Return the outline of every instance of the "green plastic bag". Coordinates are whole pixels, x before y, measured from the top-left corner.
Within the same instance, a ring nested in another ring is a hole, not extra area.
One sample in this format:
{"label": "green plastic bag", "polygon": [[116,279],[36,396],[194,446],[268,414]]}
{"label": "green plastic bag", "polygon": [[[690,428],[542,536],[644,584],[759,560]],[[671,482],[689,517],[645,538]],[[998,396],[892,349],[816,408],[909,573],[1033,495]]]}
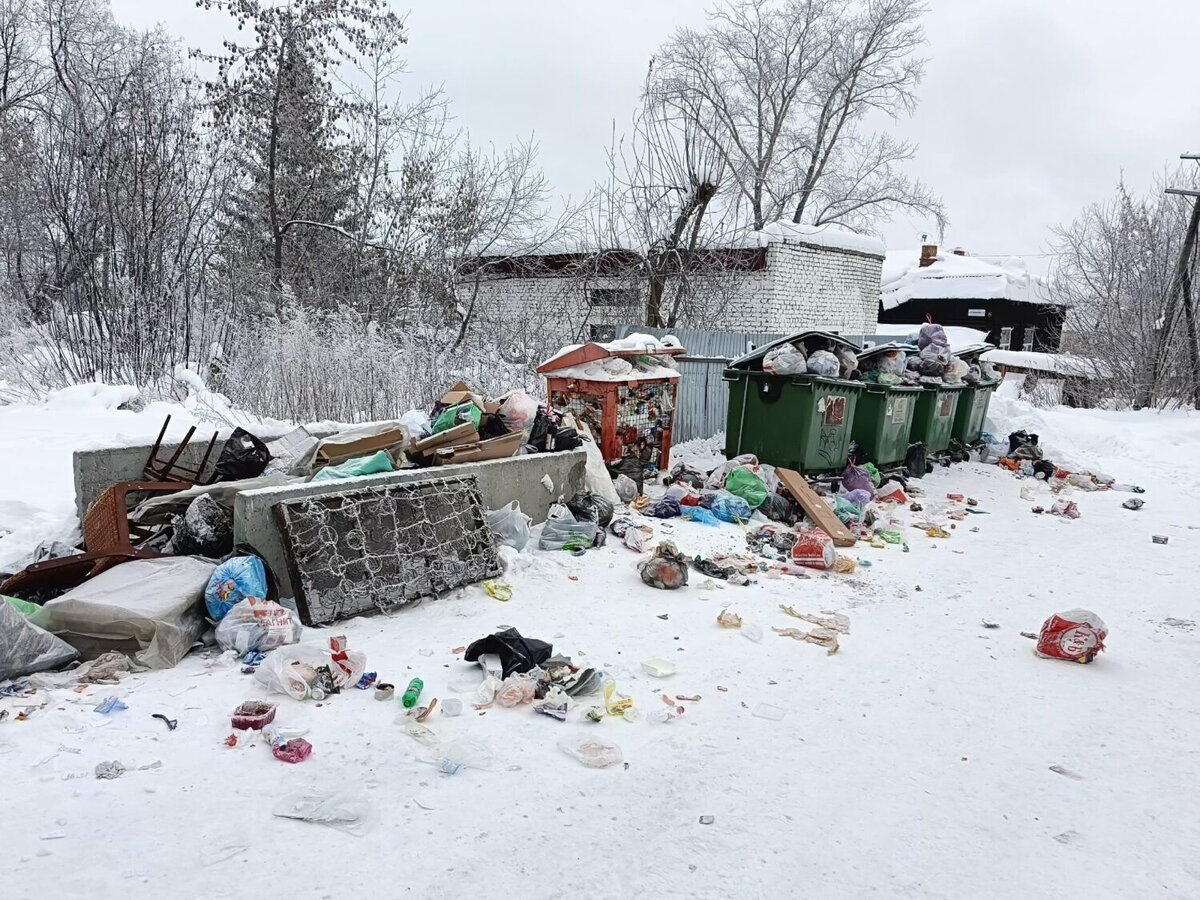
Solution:
{"label": "green plastic bag", "polygon": [[435,435],[459,425],[464,411],[470,418],[477,431],[480,425],[482,410],[473,403],[465,403],[447,408],[441,412],[433,422],[432,431]]}
{"label": "green plastic bag", "polygon": [[394,471],[394,466],[390,457],[385,451],[379,451],[370,456],[354,458],[333,466],[327,466],[319,470],[310,481],[317,482]]}
{"label": "green plastic bag", "polygon": [[881,483],[881,474],[874,464],[868,462],[863,467],[869,474],[875,487],[878,488]]}
{"label": "green plastic bag", "polygon": [[736,468],[727,477],[725,488],[728,492],[742,498],[750,505],[751,509],[756,509],[767,499],[768,491],[764,482],[759,476],[744,468]]}
{"label": "green plastic bag", "polygon": [[884,541],[891,544],[899,544],[903,543],[903,536],[900,531],[893,529],[878,531],[878,536]]}
{"label": "green plastic bag", "polygon": [[4,595],[0,595],[0,600],[6,602],[24,616],[27,618],[42,608],[37,604],[12,597]]}

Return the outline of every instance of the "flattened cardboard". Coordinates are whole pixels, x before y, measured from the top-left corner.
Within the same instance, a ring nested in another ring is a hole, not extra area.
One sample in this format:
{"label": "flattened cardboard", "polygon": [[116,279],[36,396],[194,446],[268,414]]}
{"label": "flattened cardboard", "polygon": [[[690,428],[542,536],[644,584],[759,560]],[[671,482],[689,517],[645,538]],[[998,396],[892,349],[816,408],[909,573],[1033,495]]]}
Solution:
{"label": "flattened cardboard", "polygon": [[830,508],[812,489],[799,472],[785,468],[777,468],[776,473],[784,485],[812,521],[832,538],[836,547],[853,547],[857,539],[845,527]]}
{"label": "flattened cardboard", "polygon": [[370,454],[387,449],[403,442],[406,436],[402,429],[397,428],[382,433],[343,443],[327,441],[318,449],[314,463],[314,467],[322,467],[356,457]]}

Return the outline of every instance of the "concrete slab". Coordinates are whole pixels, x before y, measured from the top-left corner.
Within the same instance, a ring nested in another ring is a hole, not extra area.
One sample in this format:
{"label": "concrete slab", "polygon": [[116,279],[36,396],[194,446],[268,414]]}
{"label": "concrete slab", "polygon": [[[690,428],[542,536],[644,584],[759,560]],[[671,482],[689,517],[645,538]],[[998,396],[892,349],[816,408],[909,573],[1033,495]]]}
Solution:
{"label": "concrete slab", "polygon": [[[537,454],[481,462],[395,472],[361,477],[246,491],[236,496],[234,512],[235,542],[253,547],[275,573],[282,596],[293,594],[282,540],[273,512],[274,505],[286,500],[336,493],[353,487],[394,484],[464,474],[476,475],[486,508],[493,511],[516,500],[536,524],[545,521],[550,505],[561,496],[569,497],[584,487],[587,453],[581,449],[557,453]],[[548,474],[553,484],[553,491],[548,491],[542,482]]]}

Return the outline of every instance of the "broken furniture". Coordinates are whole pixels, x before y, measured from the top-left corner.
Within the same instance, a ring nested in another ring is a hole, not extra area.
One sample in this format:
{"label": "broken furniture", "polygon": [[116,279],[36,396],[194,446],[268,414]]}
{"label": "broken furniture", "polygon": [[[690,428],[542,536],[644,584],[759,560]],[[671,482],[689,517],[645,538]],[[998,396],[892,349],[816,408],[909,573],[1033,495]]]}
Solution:
{"label": "broken furniture", "polygon": [[122,482],[110,486],[86,511],[82,524],[85,552],[33,564],[8,579],[0,588],[8,592],[34,593],[71,588],[118,564],[134,558],[155,558],[165,555],[154,551],[140,549],[134,542],[141,543],[154,535],[156,529],[132,523],[129,517],[129,495],[143,493],[174,493],[183,486],[177,482]]}
{"label": "broken furniture", "polygon": [[378,609],[387,610],[499,575],[500,563],[477,479],[474,474],[389,484],[370,484],[323,495],[283,501],[274,507],[278,527],[283,536],[291,582],[302,623],[312,627]]}
{"label": "broken furniture", "polygon": [[144,469],[145,479],[160,482],[179,482],[189,486],[203,482],[203,473],[217,441],[218,433],[214,431],[199,465],[193,468],[183,464],[180,460],[196,430],[196,426],[191,426],[180,443],[171,456],[165,459],[159,459],[162,443],[172,418],[168,414],[148,456]]}

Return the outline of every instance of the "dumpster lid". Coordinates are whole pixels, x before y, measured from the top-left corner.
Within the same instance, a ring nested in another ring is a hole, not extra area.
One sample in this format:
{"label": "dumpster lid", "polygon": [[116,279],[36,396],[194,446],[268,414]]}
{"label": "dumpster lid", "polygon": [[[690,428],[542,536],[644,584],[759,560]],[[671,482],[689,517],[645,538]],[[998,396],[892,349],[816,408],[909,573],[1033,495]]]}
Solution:
{"label": "dumpster lid", "polygon": [[917,348],[913,344],[895,341],[866,348],[857,354],[859,361],[867,360],[883,354],[899,350],[908,353],[912,353],[917,352]]}
{"label": "dumpster lid", "polygon": [[810,330],[796,333],[768,344],[730,362],[727,368],[746,370],[756,368],[761,370],[762,360],[768,352],[779,346],[816,339],[824,340],[832,346],[848,349],[856,354],[861,348],[852,342],[833,333],[816,330]]}
{"label": "dumpster lid", "polygon": [[987,343],[978,343],[968,345],[953,351],[953,355],[957,358],[964,358],[977,356],[989,350],[997,349],[994,345]]}

